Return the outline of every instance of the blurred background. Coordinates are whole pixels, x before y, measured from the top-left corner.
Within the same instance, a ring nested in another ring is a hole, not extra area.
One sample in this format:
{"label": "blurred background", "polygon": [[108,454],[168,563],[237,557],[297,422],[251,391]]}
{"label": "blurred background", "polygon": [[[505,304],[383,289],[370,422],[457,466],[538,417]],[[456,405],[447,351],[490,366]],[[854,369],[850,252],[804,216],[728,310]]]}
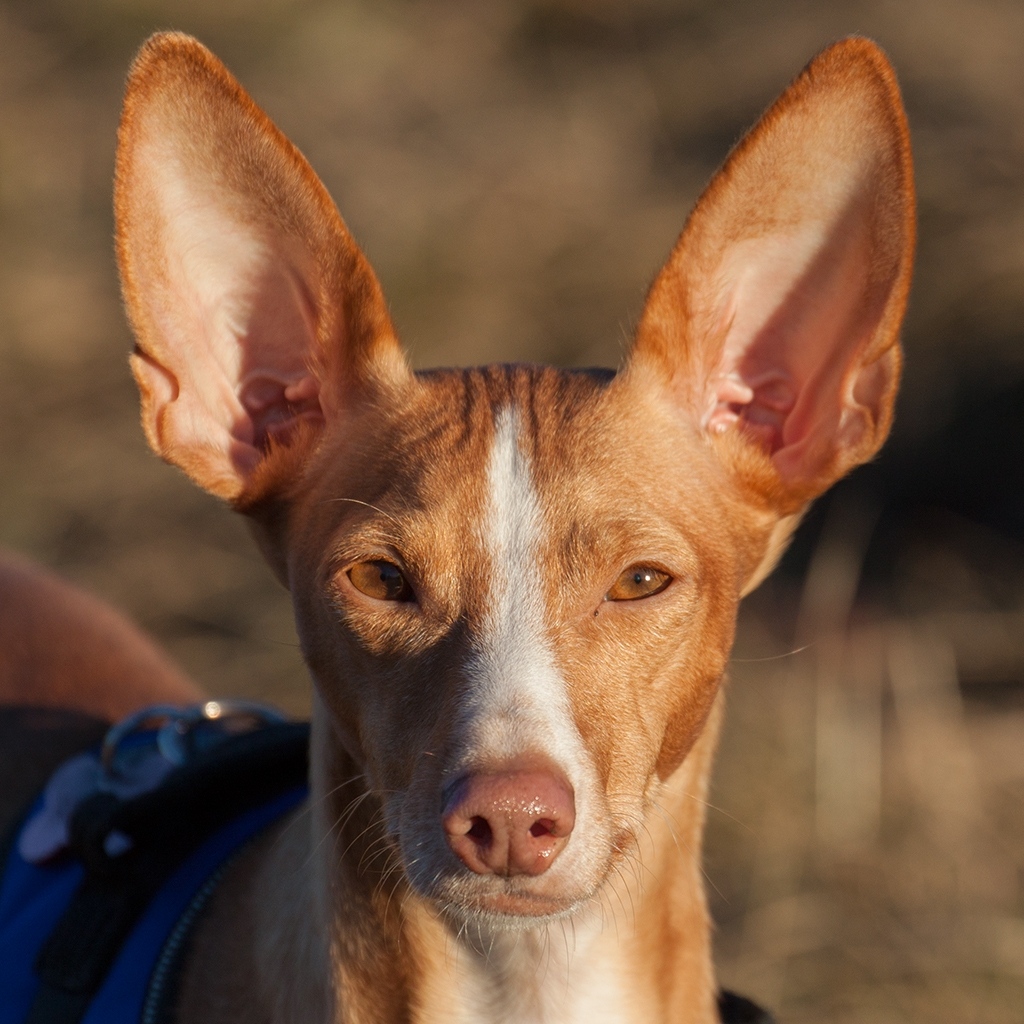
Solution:
{"label": "blurred background", "polygon": [[416,365],[518,359],[573,365],[617,363],[650,282],[705,182],[739,135],[821,46],[847,33],[869,34],[889,51],[901,78],[913,132],[920,202],[920,257],[906,332],[907,368],[895,431],[883,457],[845,481],[812,511],[779,572],[745,605],[732,675],[729,716],[711,799],[706,867],[714,907],[721,981],[775,1008],[782,1022],[1019,1022],[1024,1010],[1024,5],[998,0],[903,0],[899,3],[699,0],[580,0],[159,2],[151,0],[0,0],[0,540],[109,598],[155,634],[212,693],[268,697],[301,714],[309,704],[286,598],[259,561],[242,524],[147,452],[139,429],[111,248],[110,184],[121,84],[134,49],[155,28],[188,29],[213,48],[313,162],[378,271]]}

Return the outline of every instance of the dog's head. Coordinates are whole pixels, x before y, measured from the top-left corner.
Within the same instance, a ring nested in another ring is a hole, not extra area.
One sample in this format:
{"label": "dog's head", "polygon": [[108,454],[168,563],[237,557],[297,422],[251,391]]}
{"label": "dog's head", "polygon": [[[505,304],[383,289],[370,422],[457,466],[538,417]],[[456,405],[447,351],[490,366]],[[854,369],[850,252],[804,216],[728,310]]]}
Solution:
{"label": "dog's head", "polygon": [[702,197],[649,294],[630,353],[619,373],[511,366],[412,373],[401,353],[377,279],[313,171],[215,58],[193,39],[170,33],[149,40],[132,68],[120,134],[116,196],[118,253],[127,308],[139,343],[132,364],[141,390],[144,426],[154,450],[251,517],[268,559],[293,596],[304,654],[317,684],[319,710],[380,801],[389,837],[414,889],[452,910],[512,921],[562,914],[590,899],[643,826],[656,793],[682,766],[710,714],[728,657],[738,600],[769,572],[806,503],[877,450],[889,430],[900,365],[897,337],[909,285],[914,229],[909,141],[894,77],[881,51],[865,40],[841,41],[813,61],[731,154]]}

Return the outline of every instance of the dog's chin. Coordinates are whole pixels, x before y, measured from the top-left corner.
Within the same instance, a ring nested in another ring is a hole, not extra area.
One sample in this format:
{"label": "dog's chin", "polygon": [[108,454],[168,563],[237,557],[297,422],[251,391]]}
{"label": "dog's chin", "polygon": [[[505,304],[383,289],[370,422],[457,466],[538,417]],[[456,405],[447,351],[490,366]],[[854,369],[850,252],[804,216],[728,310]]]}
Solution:
{"label": "dog's chin", "polygon": [[433,898],[445,917],[460,925],[467,923],[490,930],[505,931],[520,931],[540,927],[573,915],[588,902],[586,898],[563,899],[548,897],[527,896],[509,893],[498,893],[468,897],[462,894],[457,898]]}
{"label": "dog's chin", "polygon": [[422,834],[409,829],[398,832],[395,851],[401,863],[406,881],[412,891],[443,918],[459,924],[473,924],[493,930],[518,931],[535,928],[576,915],[601,901],[600,894],[614,868],[619,849],[614,846],[602,853],[602,844],[595,841],[582,850],[567,850],[550,869],[537,875],[513,875],[477,874],[461,864],[438,837],[429,833],[424,841]]}
{"label": "dog's chin", "polygon": [[592,901],[592,892],[545,890],[540,887],[515,879],[456,875],[436,881],[429,891],[420,893],[441,912],[442,916],[460,925],[467,923],[500,931],[516,931],[539,927],[572,915]]}

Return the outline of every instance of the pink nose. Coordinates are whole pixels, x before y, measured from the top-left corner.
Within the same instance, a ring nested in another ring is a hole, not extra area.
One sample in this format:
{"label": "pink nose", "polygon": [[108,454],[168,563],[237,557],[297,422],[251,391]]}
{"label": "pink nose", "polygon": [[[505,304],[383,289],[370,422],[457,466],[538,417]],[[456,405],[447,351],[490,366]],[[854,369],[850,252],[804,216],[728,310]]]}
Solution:
{"label": "pink nose", "polygon": [[476,873],[506,876],[541,874],[549,868],[567,841],[575,822],[574,796],[566,779],[554,769],[510,769],[491,772],[471,773],[458,780],[449,790],[442,812],[442,824],[452,850],[465,866]]}

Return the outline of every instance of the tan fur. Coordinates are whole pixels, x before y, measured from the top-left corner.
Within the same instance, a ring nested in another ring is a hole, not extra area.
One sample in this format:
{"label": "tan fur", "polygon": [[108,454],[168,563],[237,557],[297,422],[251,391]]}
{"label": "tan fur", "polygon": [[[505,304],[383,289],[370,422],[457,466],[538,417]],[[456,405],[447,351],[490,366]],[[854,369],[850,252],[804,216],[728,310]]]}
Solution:
{"label": "tan fur", "polygon": [[[231,871],[198,935],[184,983],[180,1016],[189,1021],[483,1022],[712,1022],[716,1016],[708,915],[700,868],[704,797],[723,707],[722,685],[740,599],[770,572],[808,501],[879,448],[890,426],[899,370],[898,329],[909,285],[914,239],[912,181],[907,131],[892,70],[873,43],[848,39],[817,57],[740,144],[705,193],[651,290],[627,364],[618,374],[511,365],[411,374],[398,347],[378,283],[311,169],[214,57],[188,37],[166,33],[147,42],[130,74],[117,163],[117,240],[125,299],[140,349],[133,359],[147,435],[156,451],[249,516],[264,555],[292,593],[302,648],[314,682],[310,805],[250,849]],[[551,764],[575,800],[575,831],[543,872],[470,871],[449,848],[439,813],[455,780],[520,762]],[[381,600],[355,586],[352,566],[384,560],[401,572],[413,600]],[[605,600],[621,573],[639,565],[671,577],[666,589],[635,601]]]}

